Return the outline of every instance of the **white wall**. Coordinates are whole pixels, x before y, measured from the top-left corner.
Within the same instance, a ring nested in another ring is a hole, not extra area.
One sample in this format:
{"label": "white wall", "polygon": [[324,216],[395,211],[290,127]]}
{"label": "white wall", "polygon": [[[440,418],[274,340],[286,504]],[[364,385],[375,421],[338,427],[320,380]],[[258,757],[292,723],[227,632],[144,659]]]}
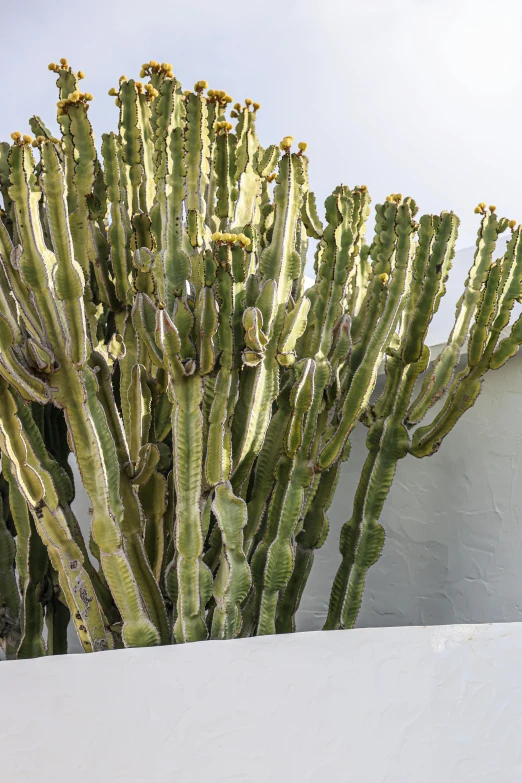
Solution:
{"label": "white wall", "polygon": [[[400,462],[381,520],[387,534],[382,558],[370,569],[358,623],[359,627],[514,621],[522,619],[522,357],[520,353],[500,370],[488,373],[482,392],[473,408],[466,413],[435,455],[419,460],[409,456]],[[340,526],[351,516],[352,502],[365,452],[364,441],[367,430],[360,428],[353,433],[351,459],[345,464],[330,513],[331,529],[325,546],[318,552],[298,617],[298,630],[320,629],[325,617],[330,585],[340,558],[338,547]]]}
{"label": "white wall", "polygon": [[127,783],[320,783],[469,783],[518,783],[522,776],[520,662],[522,658],[522,625],[379,629],[293,635],[112,652],[5,663],[0,668],[3,719],[0,734],[1,778],[12,783],[78,783],[120,781]]}

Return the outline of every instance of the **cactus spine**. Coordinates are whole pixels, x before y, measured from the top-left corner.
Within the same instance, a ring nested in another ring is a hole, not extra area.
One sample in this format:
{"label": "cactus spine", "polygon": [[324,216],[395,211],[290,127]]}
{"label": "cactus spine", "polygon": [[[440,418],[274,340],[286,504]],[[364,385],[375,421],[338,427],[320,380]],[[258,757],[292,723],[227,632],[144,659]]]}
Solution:
{"label": "cactus spine", "polygon": [[[322,222],[310,185],[306,145],[286,136],[279,146],[261,147],[256,130],[257,105],[248,99],[228,113],[231,96],[200,81],[185,93],[168,63],[144,63],[140,81],[123,77],[111,92],[119,108],[118,132],[103,135],[99,158],[88,116],[90,94],[79,91],[78,76],[64,59],[49,68],[57,73],[59,139],[54,138],[37,116],[29,121],[36,139],[16,133],[0,149],[0,358],[0,642],[7,658],[66,652],[66,626],[72,621],[85,651],[291,631],[315,554],[328,535],[328,512],[354,427],[361,421],[368,426],[367,454],[351,518],[341,533],[342,562],[333,584],[326,629],[354,625],[367,571],[380,555],[385,535],[380,518],[399,458],[431,454],[478,395],[485,370],[503,365],[522,341],[521,320],[506,334],[513,304],[521,297],[522,254],[521,229],[482,206],[476,255],[446,348],[431,365],[425,341],[429,323],[441,300],[454,252],[459,220],[450,212],[416,218],[417,204],[396,194],[377,207],[373,242],[364,243],[371,202],[366,187],[337,187],[327,199]],[[71,512],[74,490],[70,451],[91,504],[89,528]],[[313,285],[306,290],[304,273],[308,236],[318,241]],[[503,257],[491,263],[498,235],[509,227],[513,233]],[[377,373],[385,357],[387,378],[380,398],[373,399]],[[432,405],[445,394],[443,407],[426,423]],[[458,365],[467,339],[467,364]]]}

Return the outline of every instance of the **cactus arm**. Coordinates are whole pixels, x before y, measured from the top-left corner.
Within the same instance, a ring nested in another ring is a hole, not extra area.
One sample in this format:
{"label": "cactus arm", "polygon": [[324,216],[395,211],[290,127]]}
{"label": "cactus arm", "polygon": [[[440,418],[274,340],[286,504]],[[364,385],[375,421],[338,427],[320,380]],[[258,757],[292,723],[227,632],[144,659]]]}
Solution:
{"label": "cactus arm", "polygon": [[[76,194],[76,208],[69,215],[69,222],[75,259],[82,269],[86,280],[89,281],[89,246],[90,242],[89,229],[89,210],[87,197],[91,194],[94,182],[97,158],[92,128],[87,116],[87,104],[80,102],[68,105],[67,111],[69,122],[69,130],[73,144],[74,164],[73,182]],[[48,141],[42,144],[43,150],[49,149],[54,155],[59,156],[55,145]],[[61,168],[62,164],[58,162],[53,165]],[[48,151],[47,158],[51,157]]]}
{"label": "cactus arm", "polygon": [[244,480],[263,441],[269,421],[271,404],[278,394],[279,372],[276,356],[279,338],[284,323],[285,313],[293,282],[300,272],[300,259],[295,246],[297,225],[302,201],[304,180],[302,162],[298,155],[285,154],[281,159],[278,180],[274,195],[276,207],[272,242],[262,253],[260,261],[260,272],[265,282],[275,281],[275,315],[268,328],[264,322],[263,327],[268,338],[265,357],[256,368],[247,368],[243,373],[242,386],[234,420],[233,439],[234,468],[233,483],[236,487]]}
{"label": "cactus arm", "polygon": [[154,175],[154,147],[155,147],[151,122],[151,102],[147,95],[143,93],[138,93],[137,98],[137,122],[141,138],[141,160],[143,172],[143,177],[141,185],[140,200],[140,206],[144,212],[150,213],[153,203],[156,189]]}
{"label": "cactus arm", "polygon": [[125,165],[129,184],[130,206],[132,216],[140,212],[140,187],[143,176],[143,169],[141,157],[141,144],[140,130],[138,124],[138,96],[134,80],[122,79],[118,96],[120,104],[120,115],[119,130],[122,143],[123,160]]}
{"label": "cactus arm", "polygon": [[192,247],[198,247],[203,243],[206,208],[204,196],[209,183],[209,160],[210,140],[208,124],[208,111],[206,98],[200,94],[191,93],[187,97],[186,103],[187,119],[184,136],[186,155],[186,178],[187,196],[186,201],[188,234]]}
{"label": "cactus arm", "polygon": [[322,547],[328,534],[329,525],[327,513],[332,501],[338,481],[340,464],[336,464],[318,476],[318,485],[308,508],[304,515],[302,529],[296,537],[296,545],[294,567],[290,579],[279,604],[276,622],[276,633],[295,633],[295,615],[299,606],[314,560],[315,551]]}
{"label": "cactus arm", "polygon": [[83,555],[73,540],[57,496],[51,476],[38,459],[19,418],[14,398],[5,385],[0,396],[0,447],[11,461],[18,485],[31,509],[38,532],[46,546],[51,563],[60,575],[60,585],[66,596],[68,605],[75,608],[74,621],[80,641],[86,651],[105,649],[113,643],[105,629],[101,611],[92,583],[83,565]]}
{"label": "cactus arm", "polygon": [[20,643],[20,596],[15,575],[15,562],[16,548],[14,538],[6,523],[7,508],[4,512],[4,502],[0,495],[0,645],[6,659],[14,658]]}
{"label": "cactus arm", "polygon": [[129,289],[130,262],[126,227],[122,212],[122,206],[120,196],[119,169],[118,164],[117,143],[115,133],[102,135],[102,154],[104,161],[104,172],[107,189],[107,195],[110,207],[110,224],[108,228],[108,235],[110,247],[110,259],[115,281],[116,294],[121,303],[126,303]]}
{"label": "cactus arm", "polygon": [[44,656],[46,652],[42,636],[43,626],[43,610],[37,594],[39,584],[43,579],[48,567],[49,560],[45,546],[37,532],[26,501],[19,489],[12,470],[10,461],[6,454],[2,455],[2,468],[9,485],[9,504],[17,535],[16,560],[21,596],[20,626],[21,630],[21,637],[17,652],[17,659],[30,658]]}
{"label": "cactus arm", "polygon": [[411,238],[413,227],[410,205],[406,203],[397,207],[397,219],[396,226],[397,240],[396,263],[390,280],[388,294],[383,312],[369,342],[365,357],[355,372],[352,382],[345,399],[340,423],[334,434],[323,448],[318,459],[320,469],[326,469],[339,457],[350,432],[369,399],[375,384],[376,375],[396,322],[402,303],[410,258]]}
{"label": "cactus arm", "polygon": [[202,563],[203,543],[200,508],[202,461],[202,416],[200,408],[201,381],[198,375],[179,377],[172,385],[173,406],[172,423],[176,500],[176,520],[175,524],[177,561],[176,565],[178,584],[178,614],[174,628],[176,642],[203,640],[207,635],[204,613],[208,588],[205,572],[206,566]]}
{"label": "cactus arm", "polygon": [[229,481],[215,487],[212,509],[221,532],[222,548],[219,567],[214,582],[213,594],[216,604],[212,619],[211,638],[231,639],[237,637],[241,626],[241,604],[248,594],[251,581],[249,566],[243,548],[243,529],[247,520],[247,511],[245,502],[234,494]]}
{"label": "cactus arm", "polygon": [[[65,188],[65,180],[54,145],[50,142],[44,142],[42,146],[43,184],[50,230],[57,262],[53,270],[54,289],[59,300],[63,302],[65,319],[67,324],[66,339],[66,352],[76,366],[83,364],[86,358],[86,343],[85,318],[83,301],[84,285],[84,278],[80,264],[76,261],[73,252],[73,243],[68,221]],[[80,225],[87,226],[87,218],[84,211],[80,217]],[[86,236],[82,231],[81,244],[85,245]],[[85,205],[85,197],[81,200]],[[88,260],[86,264],[88,270]]]}
{"label": "cactus arm", "polygon": [[457,306],[456,320],[447,345],[438,357],[417,398],[413,403],[407,417],[410,424],[418,423],[426,412],[436,401],[444,391],[451,379],[460,356],[460,350],[468,333],[469,327],[481,295],[481,288],[487,276],[499,231],[499,221],[494,213],[485,217],[482,221],[474,261],[467,278],[464,293]]}
{"label": "cactus arm", "polygon": [[237,229],[242,230],[249,224],[253,223],[255,219],[255,212],[259,195],[261,179],[256,166],[256,162],[259,145],[255,127],[256,112],[251,111],[246,106],[241,113],[236,132],[238,140],[236,152],[236,164],[235,179],[237,184],[238,194],[234,209],[233,224]]}
{"label": "cactus arm", "polygon": [[18,261],[22,280],[26,287],[31,290],[49,341],[55,351],[62,349],[66,343],[66,336],[64,324],[53,294],[52,276],[56,262],[54,255],[45,245],[38,213],[38,203],[40,192],[35,185],[33,176],[34,160],[28,148],[14,144],[10,152],[11,184],[10,192],[15,204],[15,213],[23,250]]}
{"label": "cactus arm", "polygon": [[165,479],[158,471],[154,471],[147,482],[139,487],[139,498],[146,518],[145,543],[148,559],[151,565],[155,578],[159,582],[161,578],[163,562],[165,554],[165,532],[164,521],[166,509],[167,483]]}

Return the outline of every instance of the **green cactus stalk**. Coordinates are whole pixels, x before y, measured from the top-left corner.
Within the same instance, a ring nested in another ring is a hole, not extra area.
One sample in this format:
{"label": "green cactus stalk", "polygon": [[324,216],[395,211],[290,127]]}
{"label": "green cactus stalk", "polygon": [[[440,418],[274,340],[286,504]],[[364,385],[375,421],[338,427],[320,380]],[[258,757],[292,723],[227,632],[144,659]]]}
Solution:
{"label": "green cactus stalk", "polygon": [[[59,139],[35,116],[29,122],[35,138],[15,132],[0,148],[0,422],[0,644],[7,659],[59,654],[67,651],[67,627],[72,621],[84,651],[291,632],[316,552],[328,537],[328,516],[343,462],[350,456],[350,434],[361,422],[369,427],[366,456],[351,518],[341,532],[342,563],[334,580],[325,629],[352,627],[357,618],[368,568],[378,559],[384,540],[382,513],[399,458],[432,454],[478,394],[484,373],[507,362],[522,341],[522,319],[506,332],[514,303],[521,297],[522,250],[519,227],[482,205],[477,250],[446,349],[431,363],[425,342],[429,325],[444,293],[459,226],[453,213],[416,217],[416,203],[395,193],[377,207],[373,241],[364,243],[371,202],[366,187],[338,186],[326,200],[323,221],[312,190],[305,142],[292,152],[292,136],[264,149],[255,131],[259,105],[248,98],[229,112],[232,96],[201,81],[185,92],[168,63],[144,63],[138,80],[122,77],[111,91],[119,110],[118,131],[102,135],[100,158],[87,112],[92,96],[79,90],[79,78],[64,58],[49,69],[57,74]],[[71,507],[77,474],[90,501],[88,520],[76,519]],[[309,237],[317,242],[314,282],[308,289],[304,280]],[[497,237],[509,227],[513,233],[503,257],[492,263]],[[377,400],[374,393],[383,358],[386,364],[385,387]],[[437,413],[426,423],[434,403],[445,397]]]}

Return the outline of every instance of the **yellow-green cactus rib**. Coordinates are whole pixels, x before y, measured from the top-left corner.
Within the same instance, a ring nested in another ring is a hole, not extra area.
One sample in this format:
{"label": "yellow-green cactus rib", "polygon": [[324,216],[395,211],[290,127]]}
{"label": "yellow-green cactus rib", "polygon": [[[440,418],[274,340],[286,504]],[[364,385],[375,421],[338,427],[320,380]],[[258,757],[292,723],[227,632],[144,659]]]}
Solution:
{"label": "yellow-green cactus rib", "polygon": [[234,495],[230,482],[224,482],[215,488],[212,509],[221,532],[222,548],[218,570],[214,582],[213,593],[216,604],[212,619],[211,637],[217,639],[231,639],[238,635],[241,625],[241,605],[248,593],[251,581],[250,571],[243,547],[243,532],[247,519],[246,502]]}
{"label": "yellow-green cactus rib", "polygon": [[[89,274],[89,211],[88,198],[93,188],[97,158],[92,128],[87,116],[87,104],[77,102],[68,106],[67,111],[69,122],[69,128],[73,144],[74,166],[73,182],[76,193],[76,208],[69,216],[70,229],[74,248],[75,259],[80,265],[85,275]],[[50,141],[42,145],[44,151],[50,146],[55,155],[59,155],[57,149]]]}
{"label": "yellow-green cactus rib", "polygon": [[187,199],[186,200],[188,234],[192,247],[199,247],[203,242],[205,233],[204,228],[204,222],[206,213],[205,194],[209,181],[209,154],[210,142],[208,124],[208,112],[206,98],[199,93],[187,95],[186,106],[187,118],[184,139],[185,150]]}
{"label": "yellow-green cactus rib", "polygon": [[37,594],[38,586],[43,579],[49,563],[47,551],[37,532],[26,501],[19,488],[12,470],[10,461],[6,454],[2,455],[2,470],[9,485],[9,504],[11,516],[16,530],[16,561],[21,595],[20,618],[20,637],[16,658],[30,658],[43,656],[46,652],[43,640],[43,610]]}

